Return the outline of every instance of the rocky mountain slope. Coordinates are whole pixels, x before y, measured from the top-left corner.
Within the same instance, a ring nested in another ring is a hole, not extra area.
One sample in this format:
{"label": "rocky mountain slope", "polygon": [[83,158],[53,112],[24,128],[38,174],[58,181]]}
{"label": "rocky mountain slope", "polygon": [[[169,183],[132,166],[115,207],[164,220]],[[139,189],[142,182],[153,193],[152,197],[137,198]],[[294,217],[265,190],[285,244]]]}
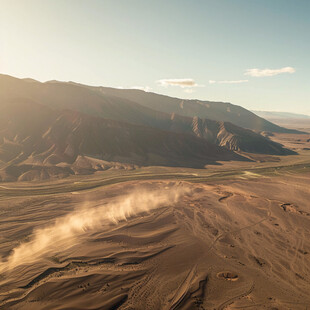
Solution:
{"label": "rocky mountain slope", "polygon": [[131,169],[137,166],[155,165],[166,166],[178,166],[202,168],[207,164],[228,160],[247,160],[247,159],[231,151],[189,134],[184,134],[160,130],[149,127],[133,125],[117,121],[104,119],[69,110],[53,110],[48,107],[28,101],[23,100],[1,104],[0,111],[0,180],[5,181],[42,179],[54,176],[62,177],[74,174],[87,174],[112,168],[123,169]]}
{"label": "rocky mountain slope", "polygon": [[[102,88],[94,88],[72,83],[66,83],[54,81],[42,83],[29,79],[21,79],[0,75],[0,181],[43,179],[56,176],[62,177],[74,174],[87,174],[106,169],[132,169],[138,166],[156,165],[161,166],[176,166],[201,168],[208,164],[229,160],[248,160],[242,153],[281,155],[294,154],[293,152],[252,130],[240,127],[230,122],[212,120],[196,116],[184,116],[171,111],[164,112],[155,110],[134,101],[132,97],[126,98],[118,97],[114,92],[108,93]],[[160,96],[164,101],[172,98]]]}
{"label": "rocky mountain slope", "polygon": [[[218,115],[219,121],[204,118],[205,112],[199,110],[199,116],[195,116],[193,112],[191,116],[186,116],[182,115],[182,111],[177,110],[180,114],[173,112],[173,106],[176,99],[164,96],[142,92],[142,97],[137,96],[139,103],[132,101],[137,98],[131,94],[141,94],[141,91],[121,90],[105,88],[95,88],[73,83],[53,82],[41,83],[30,79],[22,80],[7,76],[0,75],[0,101],[6,102],[18,98],[21,100],[30,100],[50,107],[53,109],[63,110],[67,109],[80,112],[94,116],[140,125],[157,128],[157,129],[184,133],[189,133],[207,140],[213,143],[235,151],[280,155],[289,153],[280,145],[275,143],[259,134],[241,127],[225,121],[226,117],[220,113],[222,106],[219,102],[215,108],[219,110]],[[166,105],[166,112],[158,111],[145,106],[148,106],[148,96],[155,97],[163,101],[158,101],[158,105],[151,104],[152,108],[157,108],[160,110]],[[239,118],[239,123],[243,124],[248,119],[248,115]],[[272,124],[261,128],[268,128],[272,125],[275,129],[286,130],[286,129]],[[238,110],[247,111],[243,113],[252,113],[240,107],[233,106]],[[260,124],[268,122],[262,119],[259,119]],[[187,102],[186,105],[190,109],[191,102]],[[122,97],[127,96],[130,100]],[[184,109],[184,102],[181,109]],[[141,100],[145,97],[145,101]],[[255,124],[254,120],[251,124]]]}
{"label": "rocky mountain slope", "polygon": [[296,133],[296,130],[284,128],[274,124],[258,116],[252,112],[240,106],[234,105],[230,103],[222,102],[216,102],[196,100],[186,100],[143,91],[134,89],[118,89],[102,87],[92,87],[86,86],[104,95],[110,95],[130,100],[149,108],[167,113],[175,113],[184,116],[193,117],[197,116],[201,118],[205,118],[218,121],[230,122],[238,126],[258,131],[269,131],[283,133]]}

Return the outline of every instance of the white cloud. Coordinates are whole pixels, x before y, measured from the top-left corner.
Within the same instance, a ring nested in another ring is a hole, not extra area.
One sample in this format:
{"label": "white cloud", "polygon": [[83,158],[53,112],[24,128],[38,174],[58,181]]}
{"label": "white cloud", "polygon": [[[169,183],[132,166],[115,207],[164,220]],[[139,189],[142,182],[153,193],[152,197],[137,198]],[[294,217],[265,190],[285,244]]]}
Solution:
{"label": "white cloud", "polygon": [[199,85],[192,79],[162,79],[157,81],[157,83],[161,86],[167,87],[168,86],[176,86],[184,88],[201,87],[205,86],[203,85]]}
{"label": "white cloud", "polygon": [[249,81],[247,80],[223,80],[221,81],[209,80],[209,84],[234,84],[245,83]]}
{"label": "white cloud", "polygon": [[129,88],[133,89],[142,90],[146,92],[148,92],[152,90],[152,88],[148,86],[133,86]]}
{"label": "white cloud", "polygon": [[148,86],[137,86],[127,87],[119,86],[115,88],[120,89],[133,89],[142,90],[146,92],[148,92],[152,90],[152,88]]}
{"label": "white cloud", "polygon": [[185,90],[184,88],[184,92],[190,94],[195,92],[195,90],[191,88],[186,88]]}
{"label": "white cloud", "polygon": [[296,71],[293,67],[282,67],[284,68],[276,69],[268,69],[270,68],[260,69],[255,68],[253,69],[247,69],[244,74],[245,75],[251,76],[254,77],[265,77],[274,76],[279,74],[288,73],[292,74],[293,73]]}

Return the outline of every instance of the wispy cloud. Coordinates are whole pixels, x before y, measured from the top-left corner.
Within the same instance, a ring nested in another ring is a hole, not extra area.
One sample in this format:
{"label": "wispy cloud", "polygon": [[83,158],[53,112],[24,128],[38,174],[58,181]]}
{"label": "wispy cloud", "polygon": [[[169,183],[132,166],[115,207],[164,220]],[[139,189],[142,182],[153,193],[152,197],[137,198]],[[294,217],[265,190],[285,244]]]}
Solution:
{"label": "wispy cloud", "polygon": [[292,67],[282,67],[284,68],[276,69],[271,69],[267,68],[263,69],[259,69],[255,68],[251,69],[247,69],[244,74],[245,75],[255,77],[268,77],[286,73],[290,73],[291,74],[297,71]]}
{"label": "wispy cloud", "polygon": [[188,78],[184,79],[162,79],[157,81],[157,83],[161,86],[167,87],[168,86],[176,86],[184,88],[203,87],[204,87],[204,85],[200,85],[196,83],[193,79],[189,79]]}
{"label": "wispy cloud", "polygon": [[120,89],[133,89],[142,90],[146,92],[148,92],[152,90],[152,88],[148,86],[137,86],[127,87],[119,86],[115,88]]}
{"label": "wispy cloud", "polygon": [[247,80],[220,80],[222,81],[209,80],[209,84],[234,84],[245,83],[249,81]]}
{"label": "wispy cloud", "polygon": [[148,86],[133,86],[129,88],[133,89],[142,90],[146,92],[148,92],[152,90],[152,88]]}

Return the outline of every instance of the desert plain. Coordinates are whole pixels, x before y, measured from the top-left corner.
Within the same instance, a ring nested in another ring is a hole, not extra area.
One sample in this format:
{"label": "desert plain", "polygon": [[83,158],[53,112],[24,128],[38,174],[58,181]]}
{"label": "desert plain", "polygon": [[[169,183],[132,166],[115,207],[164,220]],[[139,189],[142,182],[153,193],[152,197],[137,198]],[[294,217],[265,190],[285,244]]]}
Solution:
{"label": "desert plain", "polygon": [[220,165],[211,165],[204,169],[157,167],[147,167],[134,170],[105,171],[86,176],[73,176],[59,180],[0,183],[0,309],[209,309],[310,309],[310,150],[310,135],[277,134],[270,138],[298,152],[299,155],[275,156],[262,156],[254,162],[224,162]]}

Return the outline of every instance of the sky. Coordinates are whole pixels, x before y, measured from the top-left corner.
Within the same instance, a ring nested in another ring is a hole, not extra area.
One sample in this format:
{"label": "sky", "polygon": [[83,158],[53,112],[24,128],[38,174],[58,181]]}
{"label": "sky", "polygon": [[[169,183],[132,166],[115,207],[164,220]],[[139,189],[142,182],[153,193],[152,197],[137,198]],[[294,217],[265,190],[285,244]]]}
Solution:
{"label": "sky", "polygon": [[171,0],[83,0],[0,0],[0,73],[22,78],[31,78],[41,81],[55,80],[80,82],[84,84],[126,88],[138,88],[175,97],[230,102],[252,110],[285,111],[306,114],[310,114],[310,0],[304,0]]}

